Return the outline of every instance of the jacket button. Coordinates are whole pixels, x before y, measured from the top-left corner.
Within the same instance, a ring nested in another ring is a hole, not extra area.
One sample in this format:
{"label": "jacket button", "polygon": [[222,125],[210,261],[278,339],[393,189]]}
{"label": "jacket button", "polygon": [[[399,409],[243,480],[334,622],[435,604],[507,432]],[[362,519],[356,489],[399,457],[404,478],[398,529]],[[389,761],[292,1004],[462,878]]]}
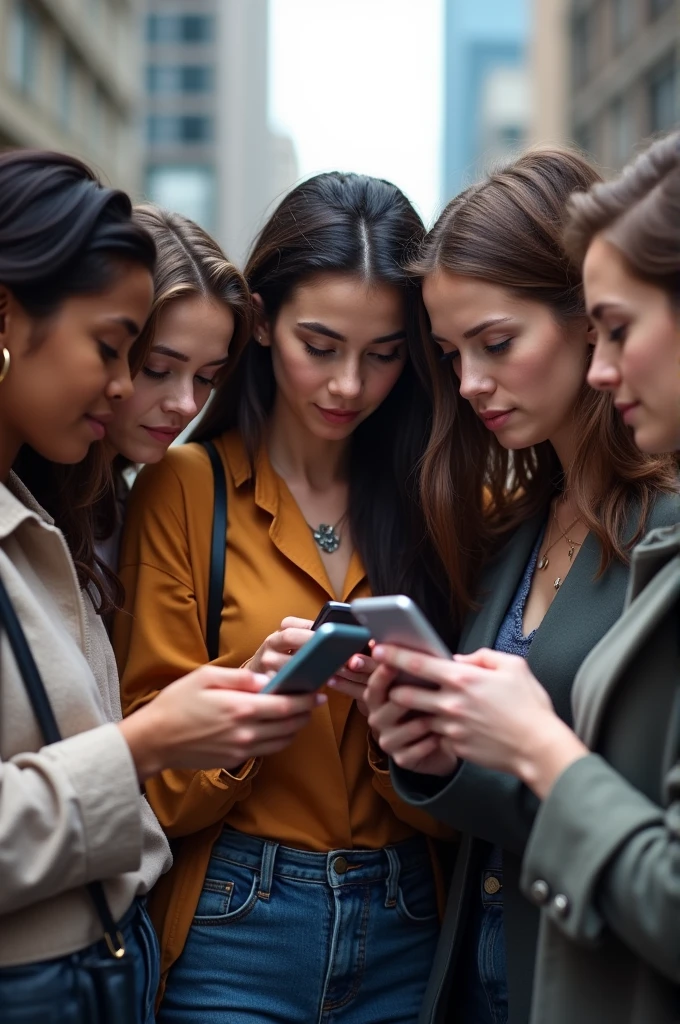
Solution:
{"label": "jacket button", "polygon": [[566,895],[562,894],[557,894],[553,900],[553,907],[557,915],[563,918],[567,916],[570,910],[570,903]]}
{"label": "jacket button", "polygon": [[342,856],[339,856],[334,859],[333,864],[333,868],[337,874],[344,875],[347,871],[349,866],[346,858]]}
{"label": "jacket button", "polygon": [[538,905],[542,905],[546,903],[549,897],[550,893],[549,887],[546,881],[539,879],[532,884],[530,891],[532,900]]}

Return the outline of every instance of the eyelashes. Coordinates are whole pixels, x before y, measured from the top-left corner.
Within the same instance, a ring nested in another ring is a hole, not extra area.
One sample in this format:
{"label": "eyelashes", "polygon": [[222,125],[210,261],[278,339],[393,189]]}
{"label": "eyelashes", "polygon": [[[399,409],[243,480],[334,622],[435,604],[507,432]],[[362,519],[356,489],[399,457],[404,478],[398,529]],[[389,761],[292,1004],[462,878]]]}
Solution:
{"label": "eyelashes", "polygon": [[[150,379],[159,380],[166,379],[169,375],[169,371],[155,371],[146,366],[142,368],[142,373]],[[215,385],[215,380],[196,375],[195,379],[200,385],[213,388]]]}
{"label": "eyelashes", "polygon": [[[369,353],[374,359],[382,363],[391,363],[401,358],[401,349],[397,348],[390,354]],[[336,350],[332,349],[325,350],[316,348],[305,341],[305,348],[308,354],[316,358],[325,358],[334,354]]]}
{"label": "eyelashes", "polygon": [[[508,338],[496,344],[485,346],[485,351],[491,355],[497,355],[507,351],[511,344],[513,338]],[[443,364],[449,363],[458,358],[459,353],[456,349],[439,355],[439,361]]]}

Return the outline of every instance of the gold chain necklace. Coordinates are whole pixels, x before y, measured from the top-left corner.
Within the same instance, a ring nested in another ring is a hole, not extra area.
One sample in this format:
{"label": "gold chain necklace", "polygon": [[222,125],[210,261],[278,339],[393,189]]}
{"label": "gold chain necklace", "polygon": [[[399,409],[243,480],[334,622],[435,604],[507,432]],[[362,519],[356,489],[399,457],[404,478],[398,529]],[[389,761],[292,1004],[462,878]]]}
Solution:
{"label": "gold chain necklace", "polygon": [[[538,563],[537,568],[541,571],[545,571],[549,565],[548,552],[563,538],[569,546],[568,551],[568,556],[571,563],[576,548],[581,546],[581,542],[574,541],[569,538],[568,534],[579,521],[578,517],[567,527],[566,531],[562,530],[557,518],[556,505],[553,510],[553,517],[548,534],[548,545]],[[553,521],[557,526],[561,536],[551,543]],[[557,576],[553,582],[554,590],[559,590],[563,582],[561,577]]]}

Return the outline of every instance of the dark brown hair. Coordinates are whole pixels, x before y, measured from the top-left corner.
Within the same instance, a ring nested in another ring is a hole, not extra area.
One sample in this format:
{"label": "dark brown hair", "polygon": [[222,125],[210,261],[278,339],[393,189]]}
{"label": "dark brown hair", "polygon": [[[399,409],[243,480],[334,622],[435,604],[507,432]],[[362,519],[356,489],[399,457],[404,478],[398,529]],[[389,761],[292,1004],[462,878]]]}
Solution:
{"label": "dark brown hair", "polygon": [[[615,557],[625,561],[627,548],[640,534],[656,491],[673,488],[675,465],[671,458],[643,455],[635,446],[607,394],[594,391],[584,382],[577,403],[575,456],[565,478],[554,448],[546,441],[527,449],[508,452],[476,416],[468,402],[460,397],[457,377],[439,363],[434,345],[424,346],[422,359],[432,381],[434,397],[433,429],[421,472],[421,495],[428,526],[451,583],[453,609],[459,614],[472,607],[480,566],[513,528],[546,508],[552,496],[569,486],[580,516],[601,543],[601,573]],[[421,276],[442,270],[491,282],[522,298],[546,305],[562,325],[585,321],[580,265],[563,248],[562,235],[570,194],[587,191],[600,179],[595,169],[577,152],[560,148],[530,150],[454,199],[445,209],[425,241],[415,269]],[[636,537],[624,536],[632,499],[640,512]]]}
{"label": "dark brown hair", "polygon": [[[132,221],[131,202],[125,193],[104,187],[89,168],[71,156],[51,152],[18,150],[0,155],[0,281],[38,324],[45,323],[69,298],[97,293],[113,285],[125,263],[135,263],[152,271],[155,263],[155,245],[146,230]],[[68,542],[81,586],[91,584],[104,600],[104,594],[95,570],[91,504],[104,485],[109,470],[103,453],[94,445],[88,455],[89,472],[87,486],[81,489],[74,484],[80,468],[53,464],[36,451],[24,445],[13,467],[25,485],[55,520]]]}
{"label": "dark brown hair", "polygon": [[654,142],[623,170],[618,178],[610,182],[598,184],[586,193],[574,196],[569,204],[568,219],[565,231],[565,244],[574,259],[581,263],[595,235],[601,234],[620,251],[634,274],[666,292],[676,306],[680,306],[680,132],[675,132]]}
{"label": "dark brown hair", "polygon": [[[399,290],[404,302],[408,350],[422,349],[420,287],[406,266],[414,259],[425,233],[421,220],[404,194],[394,184],[367,176],[334,172],[315,176],[293,189],[280,203],[255,242],[245,272],[251,291],[261,297],[265,314],[274,329],[279,311],[299,286],[320,274],[349,274]],[[406,592],[423,607],[444,637],[453,637],[445,577],[429,541],[418,499],[418,465],[430,433],[431,399],[409,359],[394,387],[380,407],[357,428],[352,437],[349,455],[349,498],[348,519],[353,541],[362,558],[374,594]],[[193,440],[206,440],[237,428],[254,465],[274,402],[276,387],[270,348],[261,347],[252,337],[234,374],[216,393],[208,412],[192,435]]]}

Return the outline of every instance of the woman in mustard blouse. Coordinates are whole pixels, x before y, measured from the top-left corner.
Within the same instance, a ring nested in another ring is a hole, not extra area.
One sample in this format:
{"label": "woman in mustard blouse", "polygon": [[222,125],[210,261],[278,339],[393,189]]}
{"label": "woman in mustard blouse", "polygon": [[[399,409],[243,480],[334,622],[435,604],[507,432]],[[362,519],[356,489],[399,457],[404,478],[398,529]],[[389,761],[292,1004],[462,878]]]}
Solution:
{"label": "woman in mustard blouse", "polygon": [[[245,272],[258,310],[257,327],[235,374],[217,393],[197,437],[214,440],[226,470],[228,497],[227,559],[218,664],[273,671],[310,637],[310,624],[326,600],[395,592],[409,592],[452,643],[445,582],[436,578],[417,504],[417,465],[428,434],[429,402],[408,355],[421,344],[419,291],[406,269],[423,235],[423,225],[399,189],[375,178],[331,173],[304,182],[282,201],[256,242]],[[248,761],[234,770],[165,772],[147,783],[147,794],[168,835],[177,840],[175,866],[155,894],[153,911],[161,937],[164,998],[158,1019],[164,1024],[254,1021],[412,1024],[416,1021],[437,940],[438,922],[435,878],[427,839],[446,834],[430,817],[401,803],[391,787],[387,763],[369,733],[362,697],[371,659],[356,655],[327,689],[328,701],[284,751]],[[127,711],[153,698],[170,680],[207,660],[205,636],[213,494],[212,470],[203,447],[191,444],[171,451],[162,462],[143,471],[131,495],[120,573],[128,598],[114,630]]]}

